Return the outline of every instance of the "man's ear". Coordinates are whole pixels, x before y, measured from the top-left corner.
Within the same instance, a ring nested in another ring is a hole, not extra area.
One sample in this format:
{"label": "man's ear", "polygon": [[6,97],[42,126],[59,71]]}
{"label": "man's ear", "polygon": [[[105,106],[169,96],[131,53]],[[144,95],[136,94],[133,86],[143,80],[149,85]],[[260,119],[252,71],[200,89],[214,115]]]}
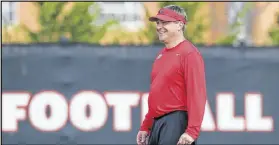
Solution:
{"label": "man's ear", "polygon": [[180,22],[181,28],[183,28],[184,24],[183,22]]}
{"label": "man's ear", "polygon": [[179,22],[180,31],[181,30],[182,30],[184,24],[181,22]]}

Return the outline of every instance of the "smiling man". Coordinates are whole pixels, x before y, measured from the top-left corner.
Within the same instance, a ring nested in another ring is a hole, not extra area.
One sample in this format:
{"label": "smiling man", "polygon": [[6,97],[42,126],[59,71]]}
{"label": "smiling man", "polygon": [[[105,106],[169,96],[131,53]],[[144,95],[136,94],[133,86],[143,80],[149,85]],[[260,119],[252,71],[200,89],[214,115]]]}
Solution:
{"label": "smiling man", "polygon": [[187,17],[183,8],[175,5],[170,5],[159,10],[158,14],[154,17],[150,17],[149,20],[156,23],[157,33],[160,41],[164,43],[165,47],[159,53],[154,62],[151,74],[151,83],[148,101],[148,111],[137,135],[137,144],[163,144],[167,145],[182,144],[195,144],[196,141],[199,135],[204,113],[206,101],[206,86],[204,64],[202,56],[196,47],[184,37],[184,30],[187,23]]}

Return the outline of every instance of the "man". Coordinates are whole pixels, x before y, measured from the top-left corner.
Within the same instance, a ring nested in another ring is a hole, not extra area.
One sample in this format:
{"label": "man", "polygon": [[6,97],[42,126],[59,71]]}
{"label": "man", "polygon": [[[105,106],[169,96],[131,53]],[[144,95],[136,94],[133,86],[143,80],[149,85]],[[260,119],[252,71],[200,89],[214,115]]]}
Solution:
{"label": "man", "polygon": [[157,16],[149,18],[150,21],[154,21],[157,25],[157,33],[160,41],[164,43],[165,47],[158,55],[154,62],[151,75],[151,84],[148,101],[148,111],[137,135],[137,144],[163,144],[167,145],[184,144],[195,144],[200,132],[201,124],[203,119],[206,100],[206,87],[204,67],[204,63],[201,55],[196,47],[190,42],[185,39],[183,33],[188,20],[185,11],[180,6],[171,5],[163,8],[158,12]]}

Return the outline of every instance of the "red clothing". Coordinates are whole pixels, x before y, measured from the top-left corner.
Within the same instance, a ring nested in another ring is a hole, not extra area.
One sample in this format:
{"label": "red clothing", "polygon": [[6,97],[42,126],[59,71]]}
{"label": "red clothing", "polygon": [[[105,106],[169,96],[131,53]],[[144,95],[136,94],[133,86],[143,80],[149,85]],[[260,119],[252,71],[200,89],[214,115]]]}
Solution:
{"label": "red clothing", "polygon": [[185,40],[173,48],[169,49],[164,48],[159,54],[154,62],[151,75],[151,86],[149,94],[148,103],[149,108],[142,125],[140,130],[148,131],[152,126],[154,117],[158,117],[170,112],[177,110],[184,110],[188,112],[188,126],[185,132],[195,139],[199,136],[200,129],[204,114],[206,99],[206,85],[205,78],[204,63],[202,57],[199,52],[197,48],[193,45],[189,41]]}

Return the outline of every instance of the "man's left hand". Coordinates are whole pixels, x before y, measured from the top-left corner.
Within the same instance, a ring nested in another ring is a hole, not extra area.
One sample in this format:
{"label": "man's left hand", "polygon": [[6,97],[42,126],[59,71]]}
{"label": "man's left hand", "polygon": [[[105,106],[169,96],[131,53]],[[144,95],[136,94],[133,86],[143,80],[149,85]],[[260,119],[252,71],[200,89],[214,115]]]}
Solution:
{"label": "man's left hand", "polygon": [[178,145],[192,144],[194,141],[194,140],[191,136],[186,133],[183,133],[180,138],[177,144]]}

